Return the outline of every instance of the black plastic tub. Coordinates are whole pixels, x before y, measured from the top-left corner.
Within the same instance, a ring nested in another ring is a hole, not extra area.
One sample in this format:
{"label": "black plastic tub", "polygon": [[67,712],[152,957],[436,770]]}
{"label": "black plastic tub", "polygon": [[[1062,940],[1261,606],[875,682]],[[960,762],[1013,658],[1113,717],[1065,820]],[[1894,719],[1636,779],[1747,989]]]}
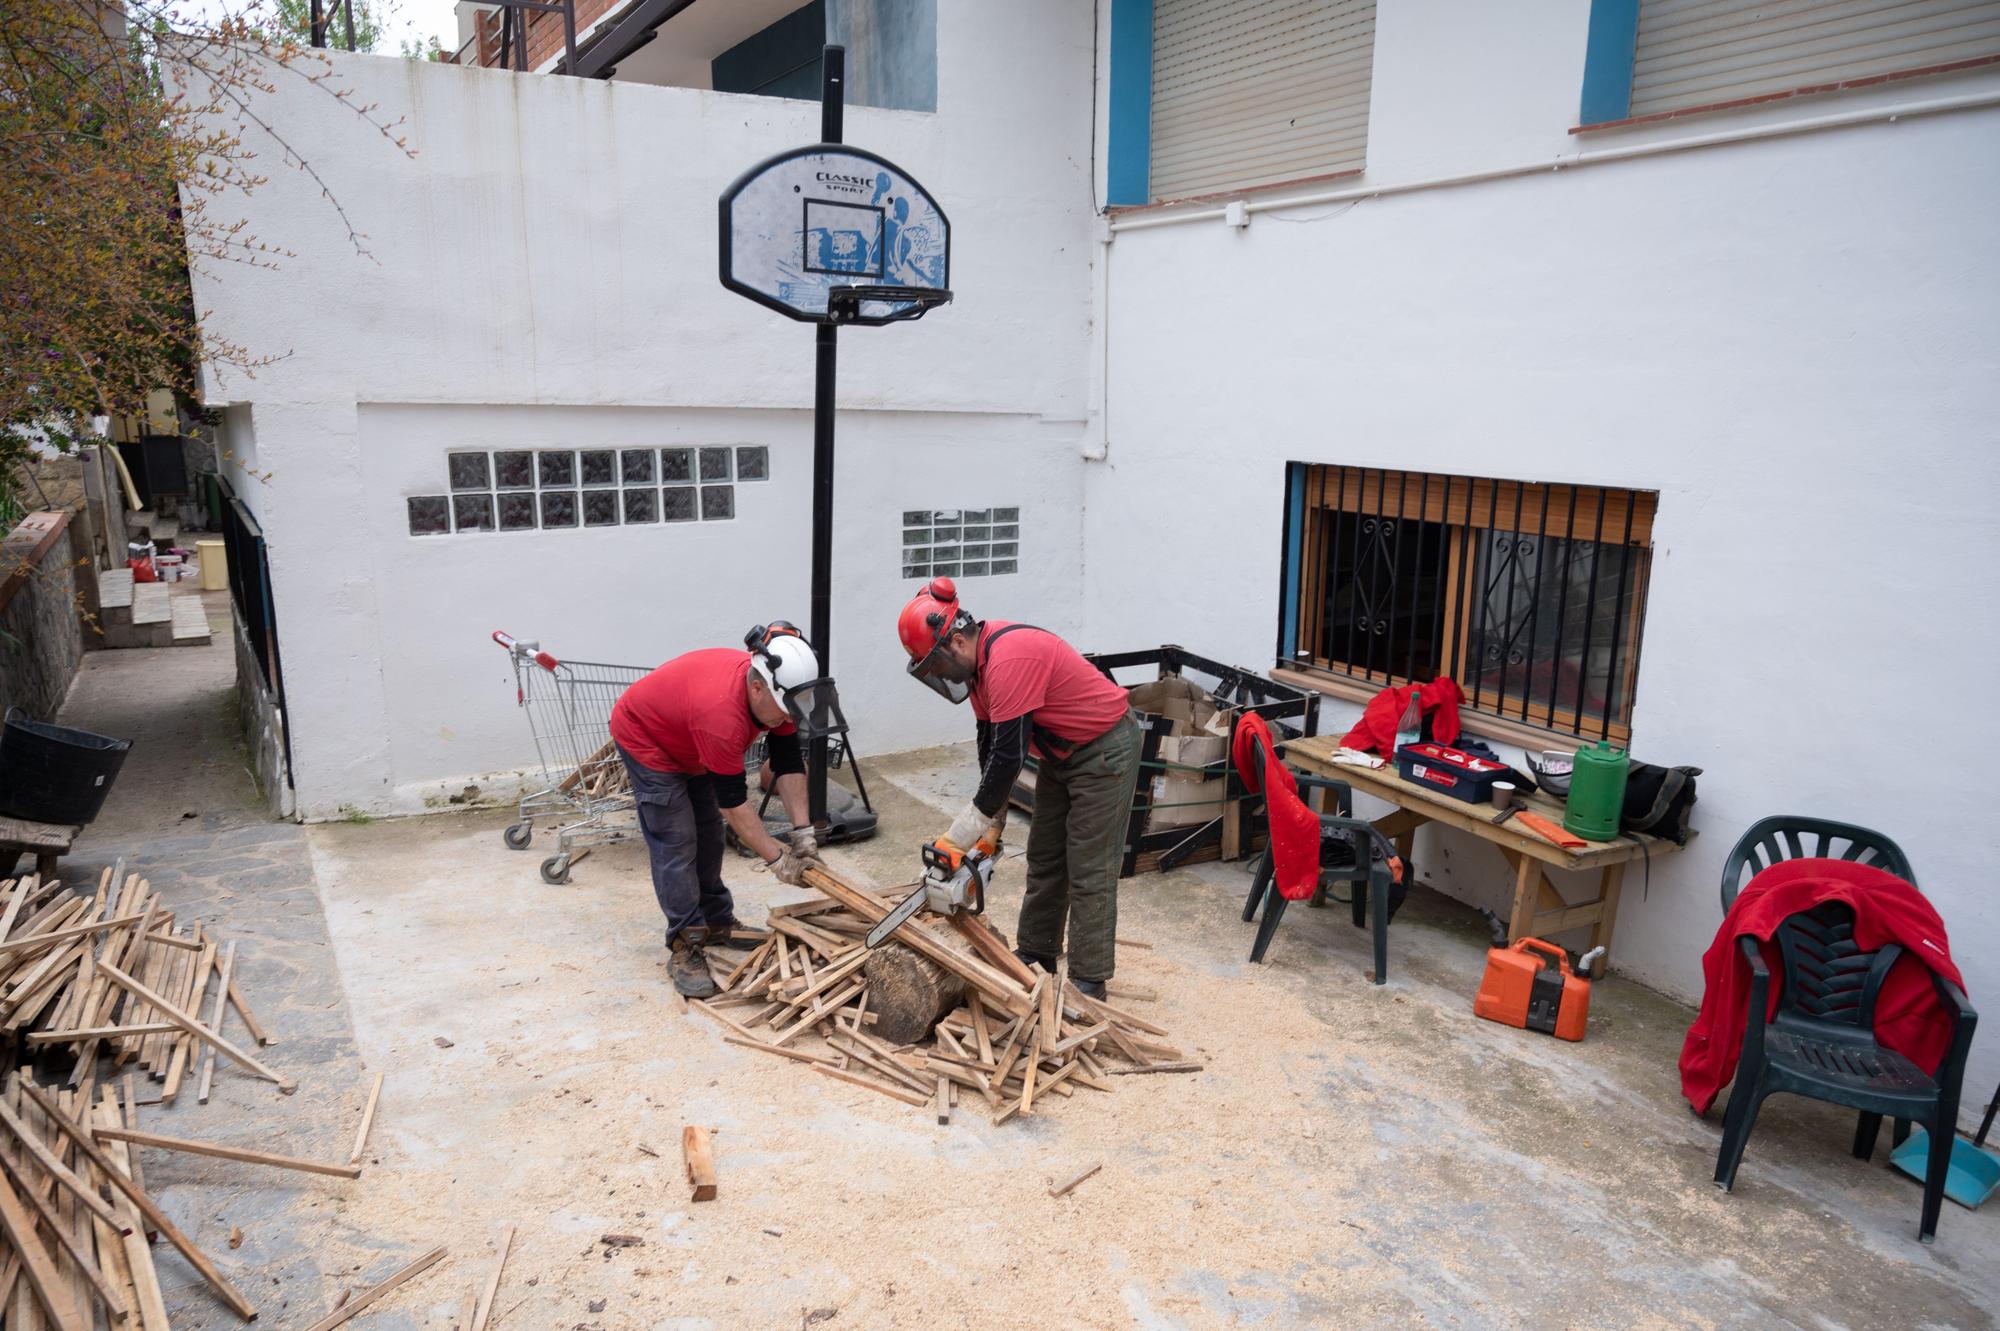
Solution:
{"label": "black plastic tub", "polygon": [[78,729],[39,722],[19,713],[19,708],[8,710],[0,737],[0,815],[52,824],[79,825],[90,823],[100,811],[132,743]]}

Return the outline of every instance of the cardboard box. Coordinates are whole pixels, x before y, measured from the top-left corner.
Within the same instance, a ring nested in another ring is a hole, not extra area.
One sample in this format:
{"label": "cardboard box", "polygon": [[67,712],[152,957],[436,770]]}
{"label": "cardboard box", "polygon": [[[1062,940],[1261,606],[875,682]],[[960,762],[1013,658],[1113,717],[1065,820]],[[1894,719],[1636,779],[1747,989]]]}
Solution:
{"label": "cardboard box", "polygon": [[1135,686],[1128,691],[1133,709],[1148,716],[1167,716],[1172,722],[1172,732],[1161,740],[1158,757],[1165,769],[1141,773],[1150,782],[1153,807],[1146,830],[1205,824],[1223,815],[1227,782],[1222,771],[1206,777],[1194,770],[1227,761],[1232,710],[1218,707],[1205,689],[1181,677],[1170,677]]}

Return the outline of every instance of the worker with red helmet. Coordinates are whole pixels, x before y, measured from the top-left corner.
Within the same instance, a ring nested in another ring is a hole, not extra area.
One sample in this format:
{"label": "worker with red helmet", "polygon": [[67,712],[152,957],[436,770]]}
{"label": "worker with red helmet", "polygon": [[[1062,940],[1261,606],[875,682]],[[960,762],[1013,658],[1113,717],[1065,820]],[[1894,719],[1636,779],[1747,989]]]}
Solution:
{"label": "worker with red helmet", "polygon": [[1069,980],[1091,997],[1101,997],[1114,969],[1117,879],[1140,759],[1141,736],[1124,691],[1057,635],[1030,625],[974,618],[960,606],[953,580],[940,577],[928,584],[901,612],[898,628],[912,675],[954,704],[970,700],[975,714],[981,778],[977,792],[944,835],[954,848],[972,848],[987,833],[997,842],[1013,785],[1030,751],[1037,757],[1035,804],[1026,857],[1027,881],[1016,933],[1016,955],[1053,973],[1068,930]]}
{"label": "worker with red helmet", "polygon": [[[811,712],[811,689],[821,676],[816,656],[795,627],[782,621],[751,630],[744,650],[721,648],[692,651],[665,663],[625,690],[612,710],[609,730],[630,777],[640,830],[647,846],[656,897],[667,920],[670,976],[678,992],[689,997],[709,998],[718,992],[705,957],[705,945],[736,927],[732,897],[722,878],[726,823],[742,843],[770,864],[779,882],[798,885],[806,867],[819,862],[808,810],[803,758],[795,723]],[[773,839],[749,801],[743,755],[760,733],[768,735],[766,747],[778,794],[795,829],[788,847]]]}

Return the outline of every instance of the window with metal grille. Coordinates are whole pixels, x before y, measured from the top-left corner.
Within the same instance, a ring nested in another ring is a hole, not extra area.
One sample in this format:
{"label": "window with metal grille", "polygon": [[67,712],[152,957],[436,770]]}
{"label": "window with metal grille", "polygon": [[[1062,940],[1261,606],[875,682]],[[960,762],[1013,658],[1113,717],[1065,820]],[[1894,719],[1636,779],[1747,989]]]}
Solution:
{"label": "window with metal grille", "polygon": [[1636,118],[1764,100],[2000,62],[2000,4],[1990,0],[1640,0],[1629,115]]}
{"label": "window with metal grille", "polygon": [[1365,164],[1376,0],[1154,0],[1150,127],[1150,193],[1155,201],[1168,201],[1359,171]]}
{"label": "window with metal grille", "polygon": [[1547,484],[1329,465],[1293,464],[1288,473],[1287,561],[1280,649],[1283,663],[1371,688],[1446,675],[1457,678],[1473,711],[1579,736],[1628,740],[1658,493],[1565,484]]}

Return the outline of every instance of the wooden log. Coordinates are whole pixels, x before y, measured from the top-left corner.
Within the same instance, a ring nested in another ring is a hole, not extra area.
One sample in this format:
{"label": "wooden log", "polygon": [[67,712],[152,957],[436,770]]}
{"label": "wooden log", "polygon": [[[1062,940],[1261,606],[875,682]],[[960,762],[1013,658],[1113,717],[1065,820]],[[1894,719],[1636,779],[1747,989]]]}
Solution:
{"label": "wooden log", "polygon": [[694,1203],[716,1200],[718,1189],[711,1135],[707,1128],[686,1124],[682,1134],[683,1157],[688,1181],[692,1190],[691,1199]]}
{"label": "wooden log", "polygon": [[[995,1006],[1021,1017],[1029,1012],[1028,991],[1013,978],[950,946],[936,933],[913,919],[900,926],[892,937],[956,973],[979,990]],[[805,870],[806,885],[835,898],[855,914],[873,923],[885,917],[891,908],[873,894],[850,884],[826,869],[815,867]]]}
{"label": "wooden log", "polygon": [[[915,1043],[930,1038],[938,1023],[965,1000],[968,986],[963,975],[893,939],[866,955],[864,969],[871,997],[871,1008],[879,1018],[873,1029],[878,1037],[893,1044]],[[937,937],[939,944],[976,961],[973,946],[956,933]]]}
{"label": "wooden log", "polygon": [[438,1246],[313,1324],[307,1331],[330,1331],[358,1314],[371,1304],[430,1267],[443,1257],[447,1250],[444,1246]]}

